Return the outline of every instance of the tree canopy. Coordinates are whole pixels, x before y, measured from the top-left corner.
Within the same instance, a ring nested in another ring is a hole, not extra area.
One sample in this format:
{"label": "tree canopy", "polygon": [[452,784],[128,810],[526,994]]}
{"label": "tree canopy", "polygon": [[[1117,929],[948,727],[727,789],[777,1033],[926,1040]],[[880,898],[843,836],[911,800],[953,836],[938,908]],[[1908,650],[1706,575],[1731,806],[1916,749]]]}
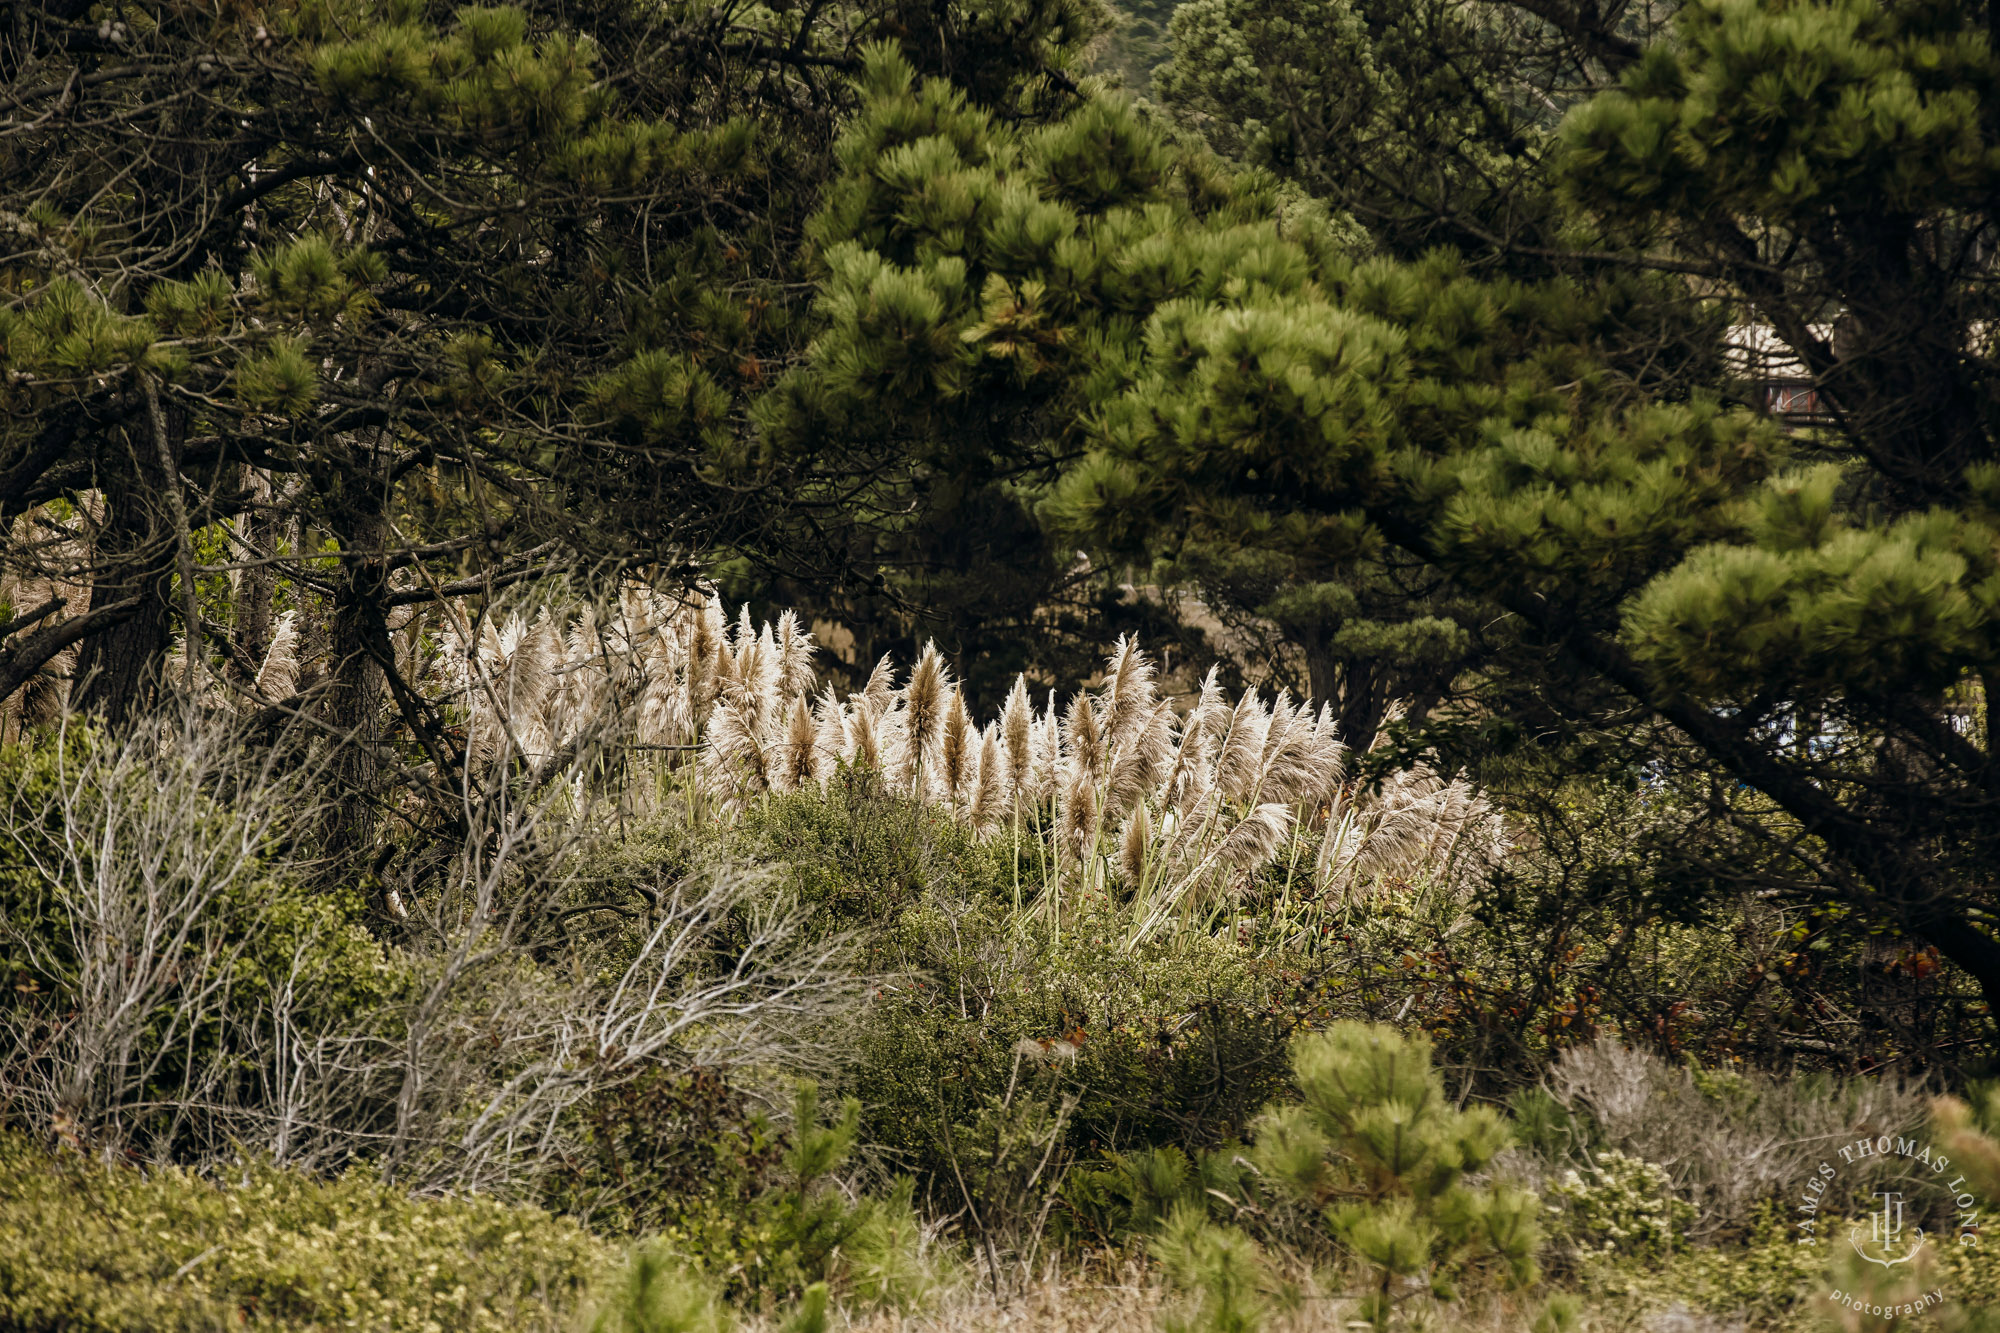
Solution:
{"label": "tree canopy", "polygon": [[[900,419],[1001,410],[1074,461],[1042,512],[1103,545],[1173,550],[1191,534],[1230,532],[1322,562],[1392,552],[1491,612],[1478,655],[1418,743],[1472,764],[1524,743],[1615,773],[1667,772],[1700,789],[1729,841],[1692,850],[1691,881],[1771,891],[1934,946],[2000,998],[2000,943],[1993,930],[1995,766],[1987,740],[1985,681],[1995,659],[1995,524],[1987,265],[1994,225],[1987,182],[2000,153],[1985,12],[1946,6],[1693,3],[1654,41],[1599,43],[1593,57],[1613,80],[1549,125],[1536,192],[1562,215],[1540,234],[1418,254],[1353,229],[1255,168],[1224,176],[1129,104],[1103,99],[1024,132],[884,49],[870,53],[862,111],[842,142],[842,176],[819,223],[830,270],[808,382],[827,405],[882,398]],[[1766,326],[1806,364],[1830,419],[1794,433],[1753,407],[1755,385],[1725,354],[1744,325]],[[1451,637],[1411,603],[1403,632]],[[1336,28],[1359,11],[1325,7]]]}
{"label": "tree canopy", "polygon": [[[1074,86],[1063,71],[1094,16],[1071,2],[927,9],[920,23],[896,4],[766,9],[639,4],[462,7],[341,0],[282,10],[144,5],[107,17],[80,3],[24,11],[0,45],[7,86],[0,173],[12,204],[0,326],[7,422],[0,434],[0,519],[10,527],[5,595],[15,614],[0,671],[0,697],[44,715],[73,676],[76,702],[119,720],[144,707],[180,625],[189,665],[241,689],[258,672],[281,614],[312,602],[301,658],[328,726],[371,739],[384,697],[442,759],[446,738],[397,675],[388,630],[399,609],[474,596],[562,567],[646,567],[673,583],[734,557],[767,578],[808,573],[822,583],[850,576],[859,492],[909,472],[874,443],[773,455],[752,430],[745,405],[803,346],[808,287],[803,225],[819,201],[860,42],[891,34],[931,73],[958,71],[989,98]],[[922,493],[897,513],[929,514]]]}
{"label": "tree canopy", "polygon": [[[9,33],[1,167],[15,200],[0,327],[8,416],[0,451],[11,609],[0,687],[18,716],[48,706],[60,677],[113,720],[141,707],[179,622],[192,646],[179,665],[360,740],[345,778],[368,792],[384,736],[453,764],[457,741],[405,674],[407,607],[473,602],[562,562],[648,568],[663,585],[721,568],[853,626],[861,650],[920,624],[950,627],[974,693],[1051,654],[1065,617],[1174,615],[1115,582],[1195,586],[1226,623],[1283,640],[1300,687],[1334,702],[1346,737],[1507,783],[1583,773],[1663,786],[1702,808],[1636,910],[1683,910],[1720,891],[1758,891],[1941,951],[2000,997],[1988,694],[2000,583],[1991,265],[2000,96],[1985,9],[1947,4],[1694,0],[1673,11],[1340,0],[1284,9],[1194,0],[1176,13],[1153,105],[1081,77],[1097,14],[1072,0],[911,11],[890,2],[747,10],[642,5],[441,9],[357,0],[284,12],[37,9]],[[306,608],[313,639],[296,698],[264,699],[254,683],[282,612]],[[1772,415],[1759,376],[1780,361],[1817,396],[1804,424]]]}

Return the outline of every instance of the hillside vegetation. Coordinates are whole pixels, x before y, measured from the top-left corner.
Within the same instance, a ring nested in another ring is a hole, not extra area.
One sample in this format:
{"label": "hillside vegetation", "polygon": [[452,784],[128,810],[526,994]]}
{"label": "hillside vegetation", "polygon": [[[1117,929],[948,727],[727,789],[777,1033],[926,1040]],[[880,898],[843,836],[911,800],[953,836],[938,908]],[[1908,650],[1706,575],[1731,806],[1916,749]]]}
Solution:
{"label": "hillside vegetation", "polygon": [[1992,720],[2000,663],[2000,8],[1944,1],[1199,0],[1111,12],[1092,0],[453,2],[426,0],[43,0],[0,29],[0,1327],[31,1330],[544,1328],[612,1333],[949,1329],[1993,1330],[2000,1288],[1982,1220],[2000,1191],[2000,770]]}

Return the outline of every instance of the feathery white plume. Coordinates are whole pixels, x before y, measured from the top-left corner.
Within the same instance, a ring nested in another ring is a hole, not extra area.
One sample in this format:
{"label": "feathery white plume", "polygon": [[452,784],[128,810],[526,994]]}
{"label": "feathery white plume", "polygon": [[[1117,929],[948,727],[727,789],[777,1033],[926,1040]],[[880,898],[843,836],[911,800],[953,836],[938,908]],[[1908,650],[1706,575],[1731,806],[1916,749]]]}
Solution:
{"label": "feathery white plume", "polygon": [[785,736],[773,777],[773,786],[779,790],[789,790],[812,784],[816,779],[815,753],[817,730],[805,697],[800,695],[793,698],[787,717]]}
{"label": "feathery white plume", "polygon": [[1134,716],[1119,729],[1119,738],[1114,747],[1106,789],[1105,804],[1111,814],[1122,815],[1155,789],[1173,748],[1174,723],[1171,703],[1165,699],[1152,703],[1145,717]]}
{"label": "feathery white plume", "polygon": [[950,690],[940,732],[937,779],[942,797],[955,809],[964,809],[969,803],[976,755],[973,749],[977,734],[961,691],[955,687]]}
{"label": "feathery white plume", "polygon": [[788,610],[780,616],[775,633],[780,693],[786,697],[809,692],[813,686],[816,674],[812,664],[814,645],[811,635],[801,630],[796,615]]}
{"label": "feathery white plume", "polygon": [[1057,830],[1063,850],[1074,864],[1090,856],[1095,845],[1099,827],[1099,808],[1097,787],[1086,774],[1076,773],[1064,785],[1059,797],[1057,813]]}
{"label": "feathery white plume", "polygon": [[702,756],[703,777],[710,791],[732,803],[740,803],[744,797],[769,788],[772,756],[762,737],[733,700],[722,700],[710,715]]}
{"label": "feathery white plume", "polygon": [[1020,675],[1008,697],[999,726],[1006,757],[1007,804],[1011,806],[1032,798],[1027,792],[1032,764],[1033,724],[1033,706],[1029,699],[1025,676]]}
{"label": "feathery white plume", "polygon": [[1246,690],[1231,715],[1216,763],[1215,783],[1224,798],[1234,802],[1246,801],[1255,791],[1269,720],[1253,686]]}
{"label": "feathery white plume", "polygon": [[1121,838],[1120,863],[1121,871],[1128,885],[1136,888],[1144,882],[1153,841],[1153,832],[1150,811],[1142,801],[1131,811]]}
{"label": "feathery white plume", "polygon": [[1292,806],[1267,801],[1256,806],[1237,823],[1216,853],[1215,859],[1221,865],[1237,870],[1251,869],[1272,859],[1283,845],[1291,827],[1293,815]]}
{"label": "feathery white plume", "polygon": [[1105,741],[1090,694],[1080,692],[1072,700],[1062,725],[1062,742],[1064,754],[1069,764],[1068,776],[1072,781],[1081,780],[1095,784],[1104,780],[1106,763]]}
{"label": "feathery white plume", "polygon": [[1039,716],[1034,725],[1033,753],[1026,793],[1029,803],[1045,805],[1055,797],[1062,782],[1062,766],[1060,724],[1055,711],[1054,691],[1051,691],[1047,711]]}
{"label": "feathery white plume", "polygon": [[853,699],[846,723],[845,754],[856,767],[878,771],[883,768],[883,759],[875,708],[865,696]]}
{"label": "feathery white plume", "polygon": [[1115,748],[1126,742],[1128,730],[1143,724],[1151,715],[1155,697],[1154,686],[1155,668],[1132,637],[1120,636],[1110,662],[1110,673],[1104,692],[1103,723],[1108,745]]}
{"label": "feathery white plume", "polygon": [[893,776],[898,785],[914,791],[919,775],[942,730],[949,682],[942,657],[933,643],[927,643],[902,692],[903,732],[901,754],[897,756],[897,771]]}
{"label": "feathery white plume", "polygon": [[298,635],[296,611],[286,611],[274,626],[270,643],[254,681],[254,690],[266,702],[281,702],[297,694],[297,659]]}
{"label": "feathery white plume", "polygon": [[1009,784],[1005,768],[1007,762],[1000,745],[998,724],[990,724],[980,735],[976,773],[969,808],[969,818],[975,830],[985,832],[998,824],[1007,810]]}
{"label": "feathery white plume", "polygon": [[833,773],[838,762],[847,752],[845,711],[828,686],[819,696],[814,707],[813,777],[817,781],[823,781]]}
{"label": "feathery white plume", "polygon": [[704,601],[688,629],[686,660],[687,691],[692,714],[697,723],[704,722],[724,683],[723,664],[728,661],[724,615],[720,599],[711,593]]}
{"label": "feathery white plume", "polygon": [[896,696],[895,671],[891,657],[885,653],[877,662],[859,695],[868,701],[877,717],[884,715],[894,706]]}

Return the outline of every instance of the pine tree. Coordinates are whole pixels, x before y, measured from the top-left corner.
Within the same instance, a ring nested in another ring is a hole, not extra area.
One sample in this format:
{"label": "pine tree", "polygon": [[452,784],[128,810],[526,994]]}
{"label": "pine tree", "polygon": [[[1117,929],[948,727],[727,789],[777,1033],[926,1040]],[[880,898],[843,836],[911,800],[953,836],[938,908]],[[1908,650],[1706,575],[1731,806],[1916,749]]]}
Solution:
{"label": "pine tree", "polygon": [[22,16],[0,40],[10,99],[0,180],[25,210],[13,218],[0,307],[0,529],[7,532],[0,591],[48,582],[85,589],[82,606],[24,607],[0,658],[0,701],[32,681],[79,681],[72,700],[117,722],[146,708],[179,633],[177,684],[242,694],[260,674],[275,606],[301,614],[296,699],[261,700],[349,738],[340,847],[365,848],[388,739],[407,741],[442,771],[457,763],[457,740],[401,674],[390,626],[413,640],[409,609],[479,603],[510,583],[568,568],[647,567],[672,582],[731,555],[820,573],[849,554],[813,534],[856,521],[840,498],[897,459],[863,440],[847,451],[771,456],[750,431],[744,402],[805,343],[803,228],[827,179],[856,44],[882,32],[912,32],[911,56],[933,70],[974,65],[994,96],[1021,82],[1059,83],[1090,15],[1074,2],[926,7],[920,23],[895,2],[736,12],[626,5],[449,7],[410,0],[329,0],[290,7],[52,6]]}
{"label": "pine tree", "polygon": [[[1044,512],[1113,544],[1170,526],[1289,530],[1322,562],[1390,546],[1494,611],[1493,648],[1416,743],[1457,764],[1528,750],[1628,779],[1656,772],[1707,796],[1707,817],[1738,864],[1699,854],[1683,877],[1643,887],[1650,910],[1682,911],[1714,891],[1754,884],[1797,905],[1939,950],[2000,1003],[1994,888],[2000,877],[1987,682],[1996,665],[1995,479],[1988,175],[2000,160],[1995,63],[1980,10],[1841,4],[1695,4],[1646,52],[1601,43],[1625,82],[1575,110],[1550,153],[1591,273],[1494,276],[1449,253],[1406,260],[1376,256],[1254,171],[1222,177],[1109,99],[1027,133],[878,53],[822,229],[831,269],[811,383],[825,409],[867,394],[894,396],[906,421],[1015,401],[1021,429],[1079,454]],[[1827,421],[1795,434],[1745,404],[1753,387],[1714,355],[1747,309],[1800,354],[1828,403]],[[1707,357],[1674,353],[1704,319],[1716,342]],[[1650,359],[1638,330],[1670,330]]]}
{"label": "pine tree", "polygon": [[[1479,1273],[1520,1289],[1539,1281],[1540,1200],[1528,1190],[1476,1178],[1511,1141],[1511,1129],[1491,1108],[1457,1109],[1446,1096],[1426,1039],[1405,1037],[1388,1026],[1346,1022],[1294,1039],[1290,1062],[1300,1101],[1269,1106],[1253,1128],[1251,1147],[1214,1154],[1239,1156],[1249,1167],[1233,1185],[1248,1201],[1237,1215],[1254,1219],[1265,1236],[1314,1262],[1335,1256],[1359,1279],[1352,1313],[1372,1329],[1426,1326],[1423,1306],[1458,1299],[1460,1282]],[[1233,1203],[1232,1189],[1206,1189],[1190,1200],[1183,1189],[1152,1247],[1175,1281],[1199,1297],[1188,1328],[1222,1331],[1257,1329],[1275,1286],[1250,1235],[1208,1219],[1211,1203]]]}

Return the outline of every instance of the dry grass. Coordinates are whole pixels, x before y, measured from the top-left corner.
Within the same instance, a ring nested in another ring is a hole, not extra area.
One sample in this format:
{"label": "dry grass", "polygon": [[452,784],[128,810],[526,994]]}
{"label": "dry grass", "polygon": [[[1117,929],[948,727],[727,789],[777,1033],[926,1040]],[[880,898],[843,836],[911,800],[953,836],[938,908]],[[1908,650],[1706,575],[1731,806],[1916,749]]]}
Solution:
{"label": "dry grass", "polygon": [[855,1320],[851,1326],[855,1333],[953,1333],[969,1329],[1020,1330],[1024,1333],[1152,1333],[1158,1314],[1169,1299],[1152,1274],[1136,1262],[1127,1262],[1110,1271],[1048,1271],[999,1297],[984,1282],[968,1281],[918,1313],[881,1312]]}
{"label": "dry grass", "polygon": [[[856,1318],[848,1327],[855,1333],[963,1333],[967,1330],[1012,1330],[1018,1333],[1153,1333],[1171,1320],[1181,1301],[1148,1266],[1129,1259],[1113,1270],[1051,1271],[1000,1298],[984,1285],[970,1283],[918,1313],[881,1312]],[[1428,1327],[1464,1333],[1526,1333],[1543,1307],[1543,1300],[1494,1295],[1462,1304],[1438,1307]],[[1640,1316],[1630,1306],[1583,1308],[1575,1333],[1628,1333],[1660,1327],[1663,1333],[1723,1333],[1741,1326],[1691,1315],[1692,1324],[1659,1323],[1660,1315]],[[1362,1326],[1351,1320],[1351,1302],[1337,1298],[1307,1298],[1294,1312],[1271,1315],[1262,1326],[1270,1333],[1343,1333]]]}

